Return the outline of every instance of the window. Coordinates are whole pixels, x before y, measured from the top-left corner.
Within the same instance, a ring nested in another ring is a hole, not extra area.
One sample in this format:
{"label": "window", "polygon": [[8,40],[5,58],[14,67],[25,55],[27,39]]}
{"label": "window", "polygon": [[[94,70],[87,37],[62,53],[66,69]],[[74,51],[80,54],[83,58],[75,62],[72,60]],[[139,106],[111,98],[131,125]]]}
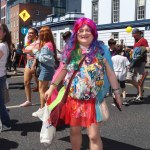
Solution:
{"label": "window", "polygon": [[112,3],[112,22],[114,23],[118,23],[119,21],[119,7],[120,9],[119,4],[120,6],[119,0],[113,0]]}
{"label": "window", "polygon": [[93,0],[92,3],[92,19],[97,25],[98,23],[98,0]]}
{"label": "window", "polygon": [[137,18],[136,16],[137,20],[139,20],[146,18],[145,17],[145,0],[137,0],[137,16],[136,14]]}
{"label": "window", "polygon": [[54,32],[53,36],[55,44],[56,44],[56,38],[57,34],[55,33]]}
{"label": "window", "polygon": [[2,7],[4,8],[1,8],[1,18],[6,16],[6,7]]}
{"label": "window", "polygon": [[19,22],[19,21],[17,19],[16,24],[17,27]]}
{"label": "window", "polygon": [[14,28],[15,26],[15,20],[14,22]]}
{"label": "window", "polygon": [[64,16],[66,12],[66,0],[51,0],[50,4],[51,2],[51,6],[53,9],[54,7],[53,12],[57,17],[60,16]]}
{"label": "window", "polygon": [[15,31],[13,34],[13,39],[15,39],[16,35],[15,36]]}
{"label": "window", "polygon": [[119,40],[119,33],[117,32],[112,33],[112,36],[111,36],[116,42],[116,44]]}
{"label": "window", "polygon": [[19,35],[18,31],[16,31],[16,39],[18,39]]}
{"label": "window", "polygon": [[39,10],[36,10],[35,13],[35,15],[39,15]]}
{"label": "window", "polygon": [[6,21],[4,17],[2,20],[1,18],[1,23],[6,24]]}
{"label": "window", "polygon": [[60,33],[60,50],[62,50],[64,46],[64,42],[62,37],[63,35],[63,33]]}

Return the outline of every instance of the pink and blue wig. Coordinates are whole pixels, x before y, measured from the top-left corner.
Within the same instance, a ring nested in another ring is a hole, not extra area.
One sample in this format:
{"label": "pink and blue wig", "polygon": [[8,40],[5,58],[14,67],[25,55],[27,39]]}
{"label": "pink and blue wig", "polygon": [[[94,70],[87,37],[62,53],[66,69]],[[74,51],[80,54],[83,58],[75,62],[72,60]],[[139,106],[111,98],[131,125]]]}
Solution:
{"label": "pink and blue wig", "polygon": [[94,36],[94,40],[97,40],[98,36],[96,24],[93,22],[94,21],[88,18],[81,18],[77,20],[76,21],[73,28],[73,34],[76,38],[78,30],[84,26],[85,25],[87,25],[91,30],[92,35]]}
{"label": "pink and blue wig", "polygon": [[[75,21],[73,28],[71,37],[69,41],[66,45],[64,51],[65,55],[63,56],[70,57],[71,52],[75,49],[76,49],[78,44],[77,37],[78,30],[84,26],[85,25],[87,25],[89,27],[94,38],[89,48],[90,51],[88,55],[91,56],[92,56],[93,52],[94,52],[96,47],[98,46],[99,48],[100,43],[103,43],[98,41],[97,42],[98,34],[96,24],[95,25],[94,21],[88,18],[79,18],[79,19]],[[102,49],[101,52],[103,55]]]}

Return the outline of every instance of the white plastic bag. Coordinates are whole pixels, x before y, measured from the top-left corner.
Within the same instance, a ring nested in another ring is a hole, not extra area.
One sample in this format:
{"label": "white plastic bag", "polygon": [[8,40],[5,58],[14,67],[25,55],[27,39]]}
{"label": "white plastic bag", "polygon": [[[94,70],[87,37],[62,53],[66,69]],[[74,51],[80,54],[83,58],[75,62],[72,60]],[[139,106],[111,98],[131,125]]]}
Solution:
{"label": "white plastic bag", "polygon": [[47,108],[49,107],[46,105],[45,106],[43,109],[43,117],[42,115],[40,119],[43,121],[41,130],[40,135],[40,142],[46,144],[51,144],[54,137],[55,137],[56,129],[55,127],[50,124],[48,120],[50,117],[51,110]]}
{"label": "white plastic bag", "polygon": [[51,125],[47,125],[43,123],[42,128],[40,134],[40,142],[46,144],[51,144],[53,139],[54,139],[56,131],[56,128],[55,127]]}

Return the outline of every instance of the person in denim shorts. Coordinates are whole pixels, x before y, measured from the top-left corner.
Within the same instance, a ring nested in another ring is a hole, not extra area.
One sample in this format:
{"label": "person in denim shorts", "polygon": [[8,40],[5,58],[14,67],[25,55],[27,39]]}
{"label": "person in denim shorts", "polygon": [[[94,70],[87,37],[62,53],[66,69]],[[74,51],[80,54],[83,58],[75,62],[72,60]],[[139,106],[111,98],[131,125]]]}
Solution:
{"label": "person in denim shorts", "polygon": [[42,109],[45,105],[45,100],[44,95],[47,89],[48,89],[48,85],[50,81],[51,81],[55,71],[55,67],[57,59],[56,49],[56,45],[55,45],[51,29],[47,26],[45,26],[41,28],[39,36],[41,41],[42,41],[43,45],[40,46],[40,52],[38,49],[34,49],[33,52],[35,55],[36,59],[38,59],[40,66],[40,73],[38,78],[39,82],[39,88],[40,98],[41,106],[37,111],[32,114],[32,116],[37,117],[41,112],[41,107]]}
{"label": "person in denim shorts", "polygon": [[31,90],[30,83],[32,79],[33,75],[34,77],[38,88],[38,80],[35,76],[34,73],[35,75],[36,61],[35,56],[32,54],[31,53],[33,48],[37,48],[37,47],[39,48],[40,41],[36,38],[38,38],[38,31],[34,28],[30,28],[28,32],[28,43],[24,49],[23,51],[26,55],[27,53],[27,62],[24,72],[24,80],[25,90],[26,98],[25,102],[24,102],[19,106],[24,107],[30,106],[32,105],[31,98]]}

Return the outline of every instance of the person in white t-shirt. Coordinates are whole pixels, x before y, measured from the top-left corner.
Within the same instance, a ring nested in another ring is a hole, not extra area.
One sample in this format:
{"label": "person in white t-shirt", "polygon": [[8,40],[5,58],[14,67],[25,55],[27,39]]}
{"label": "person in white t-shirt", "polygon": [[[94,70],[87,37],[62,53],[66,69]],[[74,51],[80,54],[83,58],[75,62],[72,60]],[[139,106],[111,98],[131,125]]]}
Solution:
{"label": "person in white t-shirt", "polygon": [[122,105],[123,104],[124,105],[128,105],[128,103],[126,99],[126,87],[125,83],[127,72],[127,68],[129,68],[130,63],[128,59],[124,56],[123,55],[123,54],[122,50],[118,50],[117,49],[116,54],[115,56],[112,56],[112,60],[114,69],[114,71],[118,80],[120,84],[120,88],[122,89],[123,101]]}
{"label": "person in white t-shirt", "polygon": [[2,131],[11,129],[11,125],[10,118],[5,105],[4,103],[5,99],[5,95],[4,92],[5,94],[6,82],[6,64],[9,53],[10,48],[11,44],[11,36],[9,31],[6,25],[4,24],[0,24],[0,116],[2,124]]}

